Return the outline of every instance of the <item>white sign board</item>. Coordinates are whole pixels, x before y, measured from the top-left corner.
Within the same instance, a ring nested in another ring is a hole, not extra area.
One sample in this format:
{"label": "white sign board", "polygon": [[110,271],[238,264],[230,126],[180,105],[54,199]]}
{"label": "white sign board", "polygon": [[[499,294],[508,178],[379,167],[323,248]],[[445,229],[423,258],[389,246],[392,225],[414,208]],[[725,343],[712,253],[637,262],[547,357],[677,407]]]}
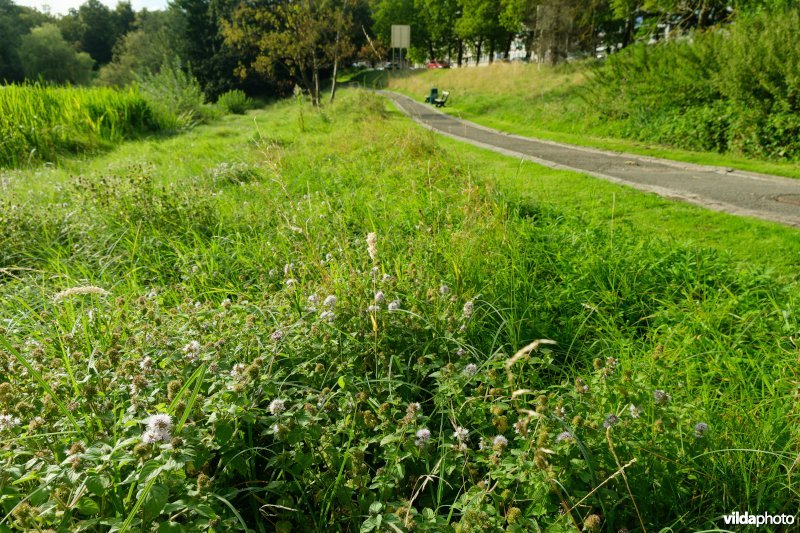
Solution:
{"label": "white sign board", "polygon": [[391,25],[391,48],[410,48],[410,25]]}

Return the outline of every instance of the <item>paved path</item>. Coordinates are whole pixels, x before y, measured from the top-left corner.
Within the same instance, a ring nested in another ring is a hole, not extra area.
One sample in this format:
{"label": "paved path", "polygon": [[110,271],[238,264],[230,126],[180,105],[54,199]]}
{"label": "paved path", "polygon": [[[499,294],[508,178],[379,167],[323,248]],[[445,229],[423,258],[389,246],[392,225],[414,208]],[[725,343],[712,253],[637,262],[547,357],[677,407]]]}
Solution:
{"label": "paved path", "polygon": [[423,126],[441,134],[507,155],[532,161],[551,168],[571,170],[660,195],[667,198],[685,201],[711,209],[737,215],[754,217],[800,227],[800,179],[785,178],[716,167],[696,165],[642,156],[575,146],[523,137],[505,133],[448,115],[430,106],[394,92],[378,91],[394,102],[399,109]]}

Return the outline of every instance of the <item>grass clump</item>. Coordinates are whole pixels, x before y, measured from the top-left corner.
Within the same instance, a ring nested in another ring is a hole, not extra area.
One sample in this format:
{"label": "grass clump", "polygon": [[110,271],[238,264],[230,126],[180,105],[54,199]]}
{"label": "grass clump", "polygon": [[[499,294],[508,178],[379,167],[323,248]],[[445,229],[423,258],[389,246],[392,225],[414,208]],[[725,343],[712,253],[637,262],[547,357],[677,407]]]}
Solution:
{"label": "grass clump", "polygon": [[153,108],[137,90],[117,90],[102,88],[50,87],[39,85],[8,85],[0,88],[0,137],[4,140],[0,144],[0,167],[14,167],[34,162],[53,161],[66,154],[91,153],[144,133],[162,130],[168,127],[166,116]]}
{"label": "grass clump", "polygon": [[242,91],[237,89],[228,91],[220,95],[216,103],[220,107],[227,113],[236,114],[243,114],[254,106],[254,101],[250,98]]}
{"label": "grass clump", "polygon": [[[282,102],[246,117],[230,117],[224,143],[236,143],[237,163],[222,155],[201,172],[178,166],[117,165],[37,191],[9,188],[11,231],[1,236],[0,333],[0,428],[4,525],[19,529],[114,529],[343,530],[413,529],[434,531],[569,530],[584,528],[710,529],[731,509],[779,513],[795,504],[791,466],[796,459],[795,388],[796,280],[779,280],[759,264],[738,262],[717,251],[594,220],[529,198],[492,176],[495,160],[465,159],[364,92],[344,91],[323,118],[307,109],[301,132],[296,102]],[[187,157],[208,157],[218,128],[201,127],[158,148]]]}

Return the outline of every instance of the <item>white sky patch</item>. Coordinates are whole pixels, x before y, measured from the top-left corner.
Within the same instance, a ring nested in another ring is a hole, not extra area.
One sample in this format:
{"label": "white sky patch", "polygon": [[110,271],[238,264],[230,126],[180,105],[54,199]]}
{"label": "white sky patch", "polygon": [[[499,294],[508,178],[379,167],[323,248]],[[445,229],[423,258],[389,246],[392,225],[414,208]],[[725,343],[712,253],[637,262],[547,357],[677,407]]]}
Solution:
{"label": "white sky patch", "polygon": [[[63,15],[67,13],[69,9],[73,8],[77,9],[86,0],[16,0],[15,3],[22,6],[33,7],[42,12],[49,12],[55,15]],[[167,5],[167,0],[131,0],[132,7],[136,12],[144,8],[150,10],[158,10],[165,9]],[[116,6],[118,0],[99,0],[113,10]]]}

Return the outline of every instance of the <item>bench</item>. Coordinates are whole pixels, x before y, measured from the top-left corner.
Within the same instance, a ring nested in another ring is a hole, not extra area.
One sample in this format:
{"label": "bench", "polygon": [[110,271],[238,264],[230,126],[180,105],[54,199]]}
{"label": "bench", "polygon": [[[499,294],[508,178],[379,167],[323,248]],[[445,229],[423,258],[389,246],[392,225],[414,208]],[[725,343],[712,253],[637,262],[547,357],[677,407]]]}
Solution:
{"label": "bench", "polygon": [[444,107],[449,97],[449,93],[448,91],[444,91],[441,93],[441,97],[437,98],[433,100],[434,105],[439,108]]}
{"label": "bench", "polygon": [[429,96],[425,96],[425,103],[429,103],[433,104],[434,102],[438,97],[438,88],[433,87],[435,88],[431,88]]}

